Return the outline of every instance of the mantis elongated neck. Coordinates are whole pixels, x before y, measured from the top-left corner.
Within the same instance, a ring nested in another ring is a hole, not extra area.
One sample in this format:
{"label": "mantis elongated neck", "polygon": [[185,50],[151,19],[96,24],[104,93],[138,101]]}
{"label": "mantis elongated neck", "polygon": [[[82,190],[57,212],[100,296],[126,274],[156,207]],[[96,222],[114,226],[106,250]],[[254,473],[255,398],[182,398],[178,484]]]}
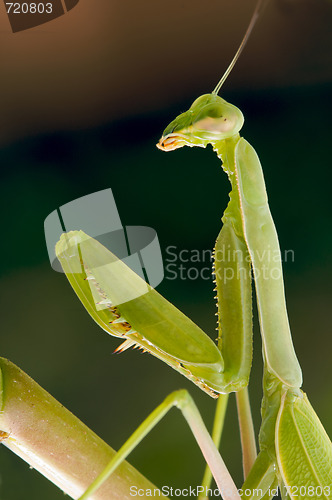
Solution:
{"label": "mantis elongated neck", "polygon": [[237,134],[231,138],[213,143],[213,147],[223,163],[223,169],[228,174],[232,187],[229,204],[223,216],[223,221],[229,218],[238,236],[244,239],[250,256],[255,282],[258,308],[264,355],[267,370],[284,384],[289,387],[298,388],[302,386],[302,373],[293,346],[286,307],[280,250],[277,234],[269,208],[264,179],[260,163],[256,153],[250,144]]}

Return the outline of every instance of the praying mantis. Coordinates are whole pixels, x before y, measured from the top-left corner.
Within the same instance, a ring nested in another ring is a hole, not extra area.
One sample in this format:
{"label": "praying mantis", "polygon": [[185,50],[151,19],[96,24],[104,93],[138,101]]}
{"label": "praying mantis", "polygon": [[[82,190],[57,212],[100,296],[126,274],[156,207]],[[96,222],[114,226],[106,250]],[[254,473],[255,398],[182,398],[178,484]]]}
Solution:
{"label": "praying mantis", "polygon": [[[216,242],[214,270],[218,303],[218,346],[196,325],[153,289],[101,244],[79,230],[62,235],[56,250],[64,271],[78,296],[94,320],[107,332],[124,340],[118,351],[137,346],[151,353],[191,380],[209,395],[218,398],[218,409],[226,407],[228,393],[236,392],[242,429],[245,481],[240,494],[208,433],[192,400],[186,391],[178,391],[169,396],[143,423],[123,447],[105,470],[79,499],[86,500],[163,416],[173,406],[180,407],[200,446],[223,498],[227,500],[239,498],[273,498],[278,485],[283,498],[332,498],[332,445],[302,389],[302,372],[293,347],[285,302],[284,288],[280,258],[272,261],[263,251],[268,247],[280,256],[278,238],[268,204],[264,180],[258,156],[250,144],[239,135],[244,120],[241,111],[218,96],[220,88],[234,65],[255,22],[262,2],[259,2],[244,40],[226,73],[212,93],[198,97],[186,112],[181,114],[167,126],[157,146],[164,151],[171,151],[185,146],[206,148],[210,143],[220,159],[232,186],[229,203],[222,218],[223,225]],[[256,456],[247,391],[252,357],[252,306],[251,271],[254,279],[262,342],[264,363],[262,417],[260,436],[260,453]],[[122,300],[128,289],[137,290],[137,297],[129,301]],[[224,269],[232,269],[234,278],[225,284]],[[231,249],[229,260],[217,258],[225,248]],[[220,435],[224,418],[216,418],[216,434]],[[208,477],[202,484],[209,484]]]}

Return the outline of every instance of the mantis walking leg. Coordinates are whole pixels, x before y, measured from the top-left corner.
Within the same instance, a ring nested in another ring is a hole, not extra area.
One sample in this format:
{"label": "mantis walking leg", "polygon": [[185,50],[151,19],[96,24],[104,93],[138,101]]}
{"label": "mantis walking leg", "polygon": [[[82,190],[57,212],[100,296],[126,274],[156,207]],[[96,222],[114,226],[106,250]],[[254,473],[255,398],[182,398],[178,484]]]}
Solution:
{"label": "mantis walking leg", "polygon": [[166,414],[174,405],[180,409],[188,423],[201,449],[204,456],[212,471],[220,492],[225,500],[241,500],[235,485],[207,430],[194,402],[187,391],[181,390],[173,393],[166,398],[164,402],[155,409],[139,427],[122,447],[109,464],[104,470],[79,499],[80,500],[87,500],[96,490],[125,459],[128,455],[137,445]]}
{"label": "mantis walking leg", "polygon": [[[224,425],[225,416],[228,402],[228,394],[223,394],[225,395],[220,395],[217,401],[213,427],[211,437],[218,450],[220,444],[222,433]],[[210,487],[212,480],[213,475],[208,465],[207,465],[204,472],[203,478],[201,483],[201,487],[202,491],[198,494],[198,500],[206,500],[206,493]]]}
{"label": "mantis walking leg", "polygon": [[[248,390],[247,387],[236,392],[236,397],[239,419],[241,441],[244,479],[247,477],[257,457],[256,444],[249,400]],[[228,400],[228,394],[221,394],[218,399],[215,413],[214,424],[212,432],[212,439],[218,449],[220,443]],[[206,491],[208,491],[210,487],[212,479],[212,474],[208,465],[207,464],[201,484],[203,492],[198,495],[198,500],[206,500]]]}

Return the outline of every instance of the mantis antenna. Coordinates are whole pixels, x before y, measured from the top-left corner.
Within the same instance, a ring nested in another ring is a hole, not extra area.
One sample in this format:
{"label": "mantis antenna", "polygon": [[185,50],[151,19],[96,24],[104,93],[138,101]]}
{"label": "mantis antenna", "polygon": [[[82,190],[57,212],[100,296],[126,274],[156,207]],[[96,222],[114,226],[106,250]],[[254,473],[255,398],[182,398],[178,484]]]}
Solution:
{"label": "mantis antenna", "polygon": [[262,0],[258,0],[256,7],[249,24],[247,29],[238,49],[233,58],[227,69],[215,88],[212,93],[217,95],[219,93],[220,89],[228,77],[244,48],[252,31],[261,12],[264,3],[266,5],[268,0],[266,1]]}

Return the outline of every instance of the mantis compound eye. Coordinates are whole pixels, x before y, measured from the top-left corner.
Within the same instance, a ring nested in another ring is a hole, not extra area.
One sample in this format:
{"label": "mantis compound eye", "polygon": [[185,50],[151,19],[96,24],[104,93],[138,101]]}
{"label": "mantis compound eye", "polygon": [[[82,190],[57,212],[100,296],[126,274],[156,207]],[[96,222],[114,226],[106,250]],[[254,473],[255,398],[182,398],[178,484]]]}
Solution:
{"label": "mantis compound eye", "polygon": [[198,132],[205,132],[209,133],[216,139],[223,139],[231,136],[237,134],[242,127],[244,119],[240,110],[234,106],[229,104],[220,98],[217,99],[221,102],[215,103],[207,104],[198,112],[192,125],[194,130]]}
{"label": "mantis compound eye", "polygon": [[220,106],[206,106],[198,116],[192,126],[197,130],[204,131],[209,131],[217,133],[220,132],[228,132],[234,128],[235,122],[234,117],[230,116],[224,115],[222,110]]}

